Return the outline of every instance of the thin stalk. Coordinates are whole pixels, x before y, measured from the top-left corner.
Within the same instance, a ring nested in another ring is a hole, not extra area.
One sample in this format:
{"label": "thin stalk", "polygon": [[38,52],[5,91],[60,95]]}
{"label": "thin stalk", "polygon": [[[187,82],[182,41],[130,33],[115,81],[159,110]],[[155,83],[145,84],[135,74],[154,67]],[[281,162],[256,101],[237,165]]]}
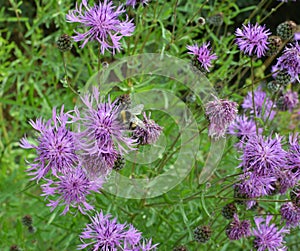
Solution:
{"label": "thin stalk", "polygon": [[71,84],[68,78],[67,71],[66,62],[64,53],[62,53],[63,64],[64,68],[65,76],[65,80],[67,83],[69,88],[74,94],[78,95],[78,94],[74,89]]}
{"label": "thin stalk", "polygon": [[256,127],[256,132],[257,136],[259,134],[258,131],[257,117],[256,110],[255,102],[254,89],[254,69],[253,64],[253,60],[252,56],[250,61],[251,67],[251,75],[252,89],[251,87],[252,95],[252,100],[254,115],[254,119]]}

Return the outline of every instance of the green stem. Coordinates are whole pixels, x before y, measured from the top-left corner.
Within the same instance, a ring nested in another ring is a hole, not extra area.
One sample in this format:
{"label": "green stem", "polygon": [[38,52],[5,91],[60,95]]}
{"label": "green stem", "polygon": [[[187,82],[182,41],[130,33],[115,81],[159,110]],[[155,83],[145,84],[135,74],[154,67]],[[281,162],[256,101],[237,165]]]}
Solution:
{"label": "green stem", "polygon": [[62,55],[63,63],[65,75],[65,79],[67,83],[70,90],[77,95],[78,95],[78,94],[71,85],[71,84],[68,78],[67,71],[66,62],[65,57],[63,52]]}

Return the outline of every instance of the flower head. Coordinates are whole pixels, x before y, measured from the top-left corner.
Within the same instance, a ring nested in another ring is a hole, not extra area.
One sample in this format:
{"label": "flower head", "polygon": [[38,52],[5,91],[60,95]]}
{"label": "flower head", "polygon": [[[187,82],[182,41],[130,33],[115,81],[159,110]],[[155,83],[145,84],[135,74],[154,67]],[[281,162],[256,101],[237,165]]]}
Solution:
{"label": "flower head", "polygon": [[213,101],[208,102],[205,106],[205,112],[208,118],[210,123],[209,128],[209,136],[213,137],[217,139],[224,136],[226,132],[229,125],[234,121],[238,111],[237,108],[238,104],[235,102],[226,100],[218,99],[214,96],[215,100]]}
{"label": "flower head", "polygon": [[[104,54],[105,50],[110,51],[114,54],[116,50],[120,51],[121,48],[120,39],[125,36],[131,36],[134,30],[134,25],[131,20],[129,21],[127,16],[125,21],[120,21],[119,16],[126,11],[125,10],[122,5],[121,5],[116,8],[110,0],[104,0],[104,2],[100,2],[92,7],[87,4],[87,0],[83,0],[79,7],[76,4],[76,9],[69,12],[66,16],[68,22],[73,22],[80,23],[82,26],[87,27],[87,31],[82,33],[75,31],[76,34],[73,38],[76,42],[83,41],[81,47],[83,47],[90,41],[94,40],[99,42],[101,47],[101,53]],[[87,10],[83,11],[83,6]]]}
{"label": "flower head", "polygon": [[290,226],[295,227],[299,225],[300,225],[300,208],[290,202],[282,204],[282,205],[280,209],[280,213],[282,217],[283,220],[285,220],[288,227]]}
{"label": "flower head", "polygon": [[236,42],[240,49],[242,51],[250,56],[255,55],[259,58],[265,55],[265,54],[268,49],[268,43],[267,39],[270,34],[269,29],[266,29],[265,26],[261,26],[258,24],[253,25],[249,22],[247,26],[243,24],[243,28],[242,29],[238,28],[235,34],[237,38],[236,37]]}
{"label": "flower head", "polygon": [[46,197],[53,196],[58,196],[57,200],[48,200],[51,202],[46,206],[51,206],[53,211],[58,205],[64,206],[65,207],[62,214],[65,214],[69,211],[70,207],[74,207],[78,208],[81,213],[84,214],[88,211],[93,209],[93,206],[87,203],[86,198],[92,191],[97,192],[102,187],[103,181],[101,178],[93,181],[89,180],[82,168],[78,167],[73,169],[64,175],[58,176],[58,181],[54,181],[46,178],[47,183],[42,185],[43,194],[41,195]]}
{"label": "flower head", "polygon": [[66,173],[72,168],[72,166],[78,162],[78,158],[75,151],[78,150],[76,137],[73,132],[69,130],[67,124],[70,123],[68,113],[63,112],[64,107],[62,107],[59,115],[57,115],[55,107],[52,111],[52,118],[46,122],[41,119],[37,119],[35,123],[31,119],[30,123],[33,128],[39,132],[39,135],[37,139],[37,146],[30,143],[26,137],[22,138],[20,144],[22,148],[30,149],[32,148],[36,150],[38,156],[35,158],[33,163],[30,163],[31,167],[28,171],[34,171],[29,174],[34,175],[34,179],[40,180],[42,178],[51,170],[53,175],[57,176],[57,172]]}
{"label": "flower head", "polygon": [[[83,249],[90,246],[94,250],[100,250],[104,251],[111,250],[122,250],[127,251],[132,250],[155,250],[153,245],[151,249],[151,240],[147,244],[142,240],[141,233],[135,229],[132,225],[125,224],[121,224],[117,223],[117,219],[111,219],[111,215],[105,215],[101,212],[90,218],[92,223],[87,224],[86,227],[80,236],[81,241],[84,243],[79,246],[79,249]],[[143,249],[139,249],[142,245]]]}
{"label": "flower head", "polygon": [[[259,117],[265,120],[270,119],[271,121],[274,117],[276,113],[274,110],[275,106],[276,107],[272,100],[268,98],[265,92],[261,90],[260,86],[254,93],[254,103],[255,107],[256,117]],[[242,106],[245,110],[249,110],[251,114],[254,114],[252,92],[248,92],[248,93],[243,102]]]}
{"label": "flower head", "polygon": [[226,229],[226,233],[227,237],[231,240],[238,240],[244,237],[247,237],[251,235],[251,224],[249,220],[246,220],[240,221],[237,214],[234,214],[234,218],[232,222],[230,223],[229,224]]}
{"label": "flower head", "polygon": [[126,153],[130,150],[134,150],[135,140],[125,135],[127,131],[119,117],[119,106],[109,102],[100,102],[100,96],[98,89],[94,88],[92,95],[87,94],[81,98],[84,106],[80,111],[76,107],[76,120],[80,125],[78,136],[84,141],[81,146],[82,149],[86,155],[93,156],[97,156],[102,159],[111,169],[119,153]]}
{"label": "flower head", "polygon": [[289,90],[279,98],[278,102],[282,103],[280,108],[284,111],[288,110],[288,111],[292,112],[293,109],[297,106],[299,102],[298,93],[293,91]]}
{"label": "flower head", "polygon": [[286,165],[286,151],[282,147],[281,143],[282,137],[278,136],[278,135],[273,139],[270,137],[265,138],[260,135],[258,136],[254,136],[250,138],[244,148],[241,166],[243,166],[244,170],[253,171],[258,174],[265,175],[270,175],[270,174],[274,175],[278,170]]}
{"label": "flower head", "polygon": [[[256,135],[256,125],[253,119],[249,118],[245,115],[240,115],[242,116],[237,116],[235,120],[232,124],[229,125],[228,130],[228,134],[234,135],[240,139],[240,142],[235,146],[239,149],[242,149],[244,145],[248,140],[252,136]],[[263,129],[262,128],[258,128],[258,133],[261,134]]]}
{"label": "flower head", "polygon": [[151,113],[148,118],[146,115],[146,113],[144,113],[143,116],[144,116],[143,123],[144,123],[143,127],[139,126],[137,126],[133,132],[133,137],[139,140],[138,141],[138,142],[143,145],[150,144],[154,144],[158,139],[162,131],[162,127],[161,127],[152,120],[150,119]]}
{"label": "flower head", "polygon": [[217,59],[217,58],[216,54],[212,53],[210,49],[209,50],[210,42],[206,43],[203,44],[203,45],[199,47],[197,43],[193,45],[189,46],[187,46],[188,51],[189,50],[188,54],[194,55],[196,59],[200,64],[201,68],[207,70],[205,71],[209,72],[209,68],[213,65],[211,65],[211,61]]}
{"label": "flower head", "polygon": [[279,71],[277,70],[283,71],[287,71],[291,78],[292,83],[296,81],[300,82],[300,77],[299,79],[300,71],[300,45],[297,40],[294,44],[288,44],[285,49],[282,55],[277,59],[277,63],[276,64],[272,69],[272,71]]}
{"label": "flower head", "polygon": [[259,251],[265,251],[266,249],[274,251],[277,250],[285,250],[284,242],[283,238],[284,234],[289,233],[288,229],[283,228],[279,230],[275,225],[276,224],[270,224],[271,220],[272,220],[272,216],[268,215],[265,220],[263,217],[257,217],[254,219],[255,225],[256,223],[256,228],[253,229],[253,235],[255,236],[254,243],[254,248]]}

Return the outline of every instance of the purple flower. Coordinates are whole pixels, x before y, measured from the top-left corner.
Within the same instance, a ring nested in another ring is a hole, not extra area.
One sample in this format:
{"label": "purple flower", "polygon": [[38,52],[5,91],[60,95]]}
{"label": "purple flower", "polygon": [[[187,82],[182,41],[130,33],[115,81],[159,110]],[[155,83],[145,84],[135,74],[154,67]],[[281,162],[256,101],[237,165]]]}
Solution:
{"label": "purple flower", "polygon": [[216,99],[213,101],[208,102],[205,106],[205,112],[208,118],[210,123],[209,128],[209,136],[214,137],[212,138],[218,139],[224,136],[226,132],[229,125],[235,120],[238,111],[237,109],[238,105],[236,102],[220,99],[215,98],[217,97],[213,97]]}
{"label": "purple flower", "polygon": [[264,138],[264,137],[260,135],[258,136],[254,136],[250,138],[244,148],[241,165],[245,171],[252,171],[259,175],[274,175],[275,173],[286,165],[286,151],[282,147],[281,142],[282,138],[277,134],[273,140],[271,137]]}
{"label": "purple flower", "polygon": [[234,218],[232,222],[230,223],[229,224],[226,229],[226,233],[227,237],[231,240],[238,240],[244,237],[249,237],[251,234],[251,228],[250,230],[251,224],[249,220],[246,220],[240,221],[237,214],[234,214]]}
{"label": "purple flower", "polygon": [[42,185],[43,192],[42,196],[46,196],[47,199],[50,196],[58,196],[57,200],[50,200],[49,199],[50,203],[46,205],[52,207],[51,211],[55,209],[59,205],[65,207],[62,213],[63,215],[67,213],[71,207],[78,208],[82,214],[86,214],[86,211],[93,210],[93,206],[89,205],[86,201],[86,196],[90,194],[92,191],[97,192],[102,187],[103,181],[102,179],[98,179],[91,182],[87,177],[84,171],[79,167],[71,170],[64,175],[58,176],[58,181],[54,181],[46,178],[47,183]]}
{"label": "purple flower", "polygon": [[242,29],[238,28],[235,34],[237,38],[236,37],[236,42],[240,49],[242,51],[250,56],[254,55],[255,53],[258,58],[259,58],[265,55],[265,54],[268,49],[268,43],[267,39],[270,34],[269,29],[266,30],[265,26],[261,26],[258,24],[253,25],[249,22],[247,26],[243,24],[243,28]]}
{"label": "purple flower", "polygon": [[46,175],[51,170],[53,175],[57,176],[57,172],[66,173],[72,168],[72,166],[78,162],[78,158],[75,151],[78,150],[76,140],[73,132],[72,132],[67,128],[67,124],[72,122],[68,120],[69,114],[63,112],[64,107],[62,107],[59,115],[56,114],[55,107],[52,112],[52,119],[45,122],[40,118],[35,122],[31,120],[30,123],[33,128],[39,132],[39,135],[37,139],[37,146],[30,143],[26,137],[22,138],[20,142],[20,147],[27,149],[35,149],[38,156],[35,158],[33,163],[29,163],[31,167],[27,171],[34,171],[29,174],[35,176],[32,180],[36,179],[38,181]]}
{"label": "purple flower", "polygon": [[81,145],[81,147],[85,154],[91,156],[97,156],[102,159],[108,167],[112,167],[119,153],[121,154],[126,153],[130,150],[135,150],[134,146],[137,142],[133,139],[126,136],[126,129],[120,119],[118,106],[108,100],[108,102],[101,102],[99,92],[97,88],[94,88],[92,95],[87,94],[81,98],[84,105],[80,111],[75,107],[76,116],[75,118],[80,125],[78,136],[84,141]]}
{"label": "purple flower", "polygon": [[300,180],[300,153],[299,134],[297,133],[295,134],[290,134],[289,139],[289,149],[287,155],[287,165],[286,169],[289,170],[293,178],[291,180],[294,185]]}
{"label": "purple flower", "polygon": [[[276,0],[279,1],[284,2],[288,2],[288,0]],[[297,1],[295,0],[291,0],[295,2]]]}
{"label": "purple flower", "polygon": [[143,127],[137,126],[133,132],[133,138],[136,138],[140,144],[144,145],[149,144],[154,144],[158,139],[162,131],[162,127],[161,127],[152,120],[150,118],[151,114],[150,113],[148,118],[146,115],[146,113],[143,114],[144,118],[143,121],[144,125]]}
{"label": "purple flower", "polygon": [[296,226],[300,225],[300,208],[290,202],[283,204],[280,209],[280,213],[282,217],[282,219],[286,221],[286,225],[289,227],[298,227]]}
{"label": "purple flower", "polygon": [[139,4],[148,4],[148,1],[150,0],[127,0],[126,5],[128,6],[131,5],[134,9],[136,5]]}
{"label": "purple flower", "polygon": [[[80,236],[81,241],[84,243],[79,246],[79,249],[83,249],[90,246],[94,250],[100,250],[104,251],[111,250],[122,250],[126,251],[133,250],[140,250],[142,249],[137,249],[142,243],[141,233],[135,229],[132,225],[122,224],[117,223],[117,219],[111,219],[111,215],[105,215],[101,212],[96,214],[94,217],[91,217],[91,223],[87,224],[86,227]],[[147,251],[153,249],[145,249],[148,247],[145,245],[143,250]],[[151,240],[150,245],[151,247]],[[88,241],[88,243],[85,242]]]}
{"label": "purple flower", "polygon": [[277,60],[277,64],[273,67],[272,71],[279,71],[277,70],[283,71],[287,71],[291,78],[292,83],[296,81],[300,82],[299,76],[300,74],[300,46],[297,40],[294,44],[288,44],[285,49],[283,53]]}
{"label": "purple flower", "polygon": [[[66,15],[67,22],[73,22],[80,23],[82,26],[87,27],[87,31],[82,33],[75,31],[76,35],[73,38],[76,42],[83,41],[82,48],[90,41],[94,40],[99,42],[101,47],[101,53],[104,54],[105,50],[110,51],[114,54],[116,50],[119,52],[121,48],[120,39],[125,36],[131,36],[134,30],[134,25],[131,20],[129,21],[127,15],[125,21],[120,21],[119,16],[126,11],[121,4],[119,7],[113,6],[113,2],[106,0],[102,3],[96,4],[92,7],[87,4],[87,0],[83,0],[79,7],[76,3],[76,9],[68,12],[70,13]],[[87,10],[83,11],[83,6]]]}
{"label": "purple flower", "polygon": [[299,102],[298,93],[290,90],[283,94],[283,96],[279,99],[282,99],[282,107],[281,107],[283,111],[289,110],[291,112],[297,106]]}
{"label": "purple flower", "polygon": [[294,40],[297,40],[295,41],[300,40],[300,32],[296,32],[294,35]]}
{"label": "purple flower", "polygon": [[[242,116],[237,116],[235,120],[232,124],[229,125],[228,130],[228,134],[234,135],[240,139],[240,142],[235,146],[239,149],[242,149],[244,145],[248,140],[250,137],[256,135],[256,125],[253,119],[249,118],[245,115],[240,115]],[[258,128],[258,133],[261,134],[263,130],[262,128]]]}
{"label": "purple flower", "polygon": [[203,45],[199,47],[197,43],[193,45],[185,47],[189,50],[188,54],[194,55],[201,65],[201,67],[205,69],[208,73],[209,72],[209,68],[212,67],[211,62],[213,60],[217,59],[217,58],[216,54],[212,53],[210,49],[209,50],[210,42],[206,43],[203,44]]}
{"label": "purple flower", "polygon": [[[265,122],[268,118],[271,120],[273,119],[276,113],[274,110],[275,106],[276,107],[272,100],[267,97],[266,93],[261,90],[260,86],[254,93],[254,100],[256,115],[256,117],[259,117],[265,120]],[[253,103],[252,96],[252,92],[248,92],[248,95],[246,96],[242,105],[243,109],[248,110],[250,110],[250,114],[254,114]]]}
{"label": "purple flower", "polygon": [[254,243],[254,248],[259,251],[264,251],[267,249],[271,251],[280,250],[285,250],[286,248],[284,245],[285,241],[283,239],[284,234],[289,233],[288,229],[283,228],[279,230],[275,225],[276,224],[270,224],[270,222],[273,216],[267,215],[265,220],[263,217],[255,217],[254,221],[257,227],[253,229],[253,235],[255,236]]}

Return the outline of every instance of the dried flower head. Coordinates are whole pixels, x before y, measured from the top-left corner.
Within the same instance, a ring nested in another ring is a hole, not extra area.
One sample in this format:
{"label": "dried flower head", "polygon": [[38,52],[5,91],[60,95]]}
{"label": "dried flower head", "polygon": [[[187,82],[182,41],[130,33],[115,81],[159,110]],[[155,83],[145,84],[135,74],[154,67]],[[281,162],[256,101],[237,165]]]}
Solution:
{"label": "dried flower head", "polygon": [[246,54],[250,56],[256,55],[259,58],[265,55],[267,50],[268,50],[268,37],[271,33],[270,34],[269,29],[266,29],[265,26],[261,26],[258,24],[252,25],[250,22],[246,25],[243,24],[243,28],[242,29],[238,28],[235,33],[236,37],[236,42],[240,49],[242,51]]}
{"label": "dried flower head", "polygon": [[209,136],[214,137],[212,138],[218,139],[224,136],[226,132],[229,125],[235,120],[238,111],[237,109],[238,105],[236,102],[220,99],[215,98],[217,97],[213,97],[216,99],[213,101],[208,102],[205,106],[205,112],[208,118],[210,123],[209,128]]}
{"label": "dried flower head", "polygon": [[[116,51],[120,52],[121,46],[120,41],[122,37],[127,36],[131,36],[135,28],[132,20],[129,21],[127,15],[125,21],[120,21],[120,15],[125,12],[125,10],[122,5],[117,7],[113,5],[113,2],[108,0],[104,0],[104,2],[100,2],[92,7],[88,5],[87,0],[82,0],[82,3],[78,6],[76,3],[76,9],[71,11],[66,15],[67,21],[73,23],[73,22],[78,23],[87,28],[87,31],[82,33],[75,31],[76,35],[72,38],[77,42],[82,40],[83,42],[81,46],[82,48],[90,41],[96,41],[100,43],[101,49],[101,53],[104,54],[105,50],[112,51],[113,55]],[[84,6],[85,12],[83,9]]]}
{"label": "dried flower head", "polygon": [[251,224],[249,220],[246,220],[240,221],[237,214],[234,214],[233,219],[234,220],[230,223],[229,224],[226,229],[226,233],[227,237],[231,240],[238,240],[244,237],[249,237],[251,234]]}

